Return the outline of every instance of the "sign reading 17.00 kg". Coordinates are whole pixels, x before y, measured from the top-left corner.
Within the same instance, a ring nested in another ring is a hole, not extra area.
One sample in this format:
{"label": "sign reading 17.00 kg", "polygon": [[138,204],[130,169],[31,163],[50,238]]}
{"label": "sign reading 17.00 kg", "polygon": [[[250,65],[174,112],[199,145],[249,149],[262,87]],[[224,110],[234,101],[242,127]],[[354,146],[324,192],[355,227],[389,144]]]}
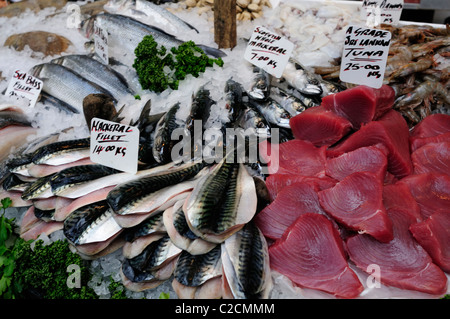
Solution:
{"label": "sign reading 17.00 kg", "polygon": [[90,158],[94,162],[100,164],[126,172],[133,173],[133,174],[137,172],[138,153],[139,141],[139,130],[135,127],[123,124],[113,122],[97,118],[93,118],[91,122]]}
{"label": "sign reading 17.00 kg", "polygon": [[294,44],[285,38],[274,33],[258,25],[254,30],[248,44],[244,54],[244,58],[255,66],[259,67],[275,77],[280,78],[287,64],[294,47]]}
{"label": "sign reading 17.00 kg", "polygon": [[391,38],[391,33],[388,31],[355,26],[349,26],[346,31],[340,71],[340,81],[362,85],[366,85],[375,88],[380,88],[383,82],[384,76]]}

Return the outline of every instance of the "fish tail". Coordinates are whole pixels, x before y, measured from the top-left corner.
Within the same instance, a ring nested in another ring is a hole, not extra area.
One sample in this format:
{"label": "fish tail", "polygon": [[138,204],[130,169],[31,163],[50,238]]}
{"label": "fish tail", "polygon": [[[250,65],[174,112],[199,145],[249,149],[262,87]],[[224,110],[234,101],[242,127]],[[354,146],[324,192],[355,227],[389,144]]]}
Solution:
{"label": "fish tail", "polygon": [[216,58],[228,56],[222,50],[199,44],[196,45],[203,50],[206,54],[212,56]]}

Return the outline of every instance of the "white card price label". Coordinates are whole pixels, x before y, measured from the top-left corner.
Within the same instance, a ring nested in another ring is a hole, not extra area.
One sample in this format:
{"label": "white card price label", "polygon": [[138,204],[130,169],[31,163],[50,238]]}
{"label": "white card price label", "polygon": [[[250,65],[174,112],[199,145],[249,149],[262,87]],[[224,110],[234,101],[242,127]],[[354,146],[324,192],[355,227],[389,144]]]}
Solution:
{"label": "white card price label", "polygon": [[139,141],[139,130],[135,127],[106,120],[97,118],[92,118],[91,123],[90,148],[90,158],[93,162],[116,169],[134,174],[137,172]]}
{"label": "white card price label", "polygon": [[381,24],[390,24],[395,25],[399,23],[404,4],[404,0],[363,0],[362,4],[361,13],[361,18],[366,21],[366,25],[369,27],[373,27],[377,26]]}
{"label": "white card price label", "polygon": [[34,107],[36,103],[41,91],[43,86],[43,82],[37,78],[20,70],[15,70],[15,71],[10,81],[7,89],[5,93],[6,96],[12,96],[21,97],[25,98],[29,100],[29,106]]}
{"label": "white card price label", "polygon": [[388,31],[355,26],[349,26],[346,31],[340,71],[340,81],[362,85],[366,85],[375,88],[379,88],[382,86],[391,39],[391,33]]}
{"label": "white card price label", "polygon": [[274,33],[258,25],[254,30],[248,44],[244,54],[244,58],[255,66],[259,67],[275,77],[279,78],[281,77],[290,57],[294,47],[294,44],[285,38]]}
{"label": "white card price label", "polygon": [[95,52],[100,58],[104,64],[108,65],[109,61],[108,50],[108,35],[107,31],[97,24],[97,22],[94,22],[94,42]]}

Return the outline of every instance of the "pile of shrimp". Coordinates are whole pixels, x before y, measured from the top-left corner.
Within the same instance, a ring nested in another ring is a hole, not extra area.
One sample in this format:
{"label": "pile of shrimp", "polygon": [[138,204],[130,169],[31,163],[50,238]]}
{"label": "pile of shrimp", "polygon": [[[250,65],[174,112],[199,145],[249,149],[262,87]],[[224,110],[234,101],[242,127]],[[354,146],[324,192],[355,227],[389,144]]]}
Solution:
{"label": "pile of shrimp", "polygon": [[384,79],[384,83],[388,84],[393,87],[396,93],[395,109],[401,112],[411,126],[413,126],[432,113],[443,113],[450,114],[450,97],[449,93],[450,83],[450,26],[448,25],[444,28],[436,28],[425,25],[407,25],[399,27],[395,27],[388,25],[382,25],[381,28],[391,31],[392,39],[389,52]]}
{"label": "pile of shrimp", "polygon": [[[391,32],[392,38],[384,78],[384,83],[390,85],[396,91],[396,97],[394,108],[404,116],[411,128],[431,113],[443,113],[450,114],[450,26],[448,25],[444,28],[437,28],[425,25],[411,25],[399,26],[381,25],[380,28]],[[330,67],[316,67],[315,72],[319,74],[325,79],[339,79],[340,65]]]}

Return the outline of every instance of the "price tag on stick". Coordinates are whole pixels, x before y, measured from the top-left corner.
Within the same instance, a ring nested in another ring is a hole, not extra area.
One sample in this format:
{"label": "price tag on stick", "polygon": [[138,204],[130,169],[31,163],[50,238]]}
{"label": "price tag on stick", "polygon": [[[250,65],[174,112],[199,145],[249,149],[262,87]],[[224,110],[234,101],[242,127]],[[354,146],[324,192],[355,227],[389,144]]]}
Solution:
{"label": "price tag on stick", "polygon": [[244,58],[255,66],[259,67],[275,77],[279,78],[281,77],[290,57],[294,47],[294,44],[285,38],[274,33],[258,25],[254,30],[244,54]]}
{"label": "price tag on stick", "polygon": [[15,70],[15,71],[10,81],[7,89],[5,93],[6,96],[13,96],[26,98],[30,101],[29,106],[34,107],[36,103],[41,91],[43,86],[43,82],[37,78],[20,70]]}
{"label": "price tag on stick", "polygon": [[137,172],[139,141],[139,132],[138,128],[97,118],[93,118],[91,121],[90,158],[93,162],[100,164],[126,172],[134,174]]}
{"label": "price tag on stick", "polygon": [[100,58],[104,64],[108,65],[109,61],[108,50],[108,34],[105,29],[104,29],[96,22],[94,22],[94,42],[95,52]]}
{"label": "price tag on stick", "polygon": [[391,33],[388,31],[355,26],[349,26],[346,31],[340,71],[340,81],[362,85],[366,85],[375,88],[381,88],[383,81],[391,38]]}

